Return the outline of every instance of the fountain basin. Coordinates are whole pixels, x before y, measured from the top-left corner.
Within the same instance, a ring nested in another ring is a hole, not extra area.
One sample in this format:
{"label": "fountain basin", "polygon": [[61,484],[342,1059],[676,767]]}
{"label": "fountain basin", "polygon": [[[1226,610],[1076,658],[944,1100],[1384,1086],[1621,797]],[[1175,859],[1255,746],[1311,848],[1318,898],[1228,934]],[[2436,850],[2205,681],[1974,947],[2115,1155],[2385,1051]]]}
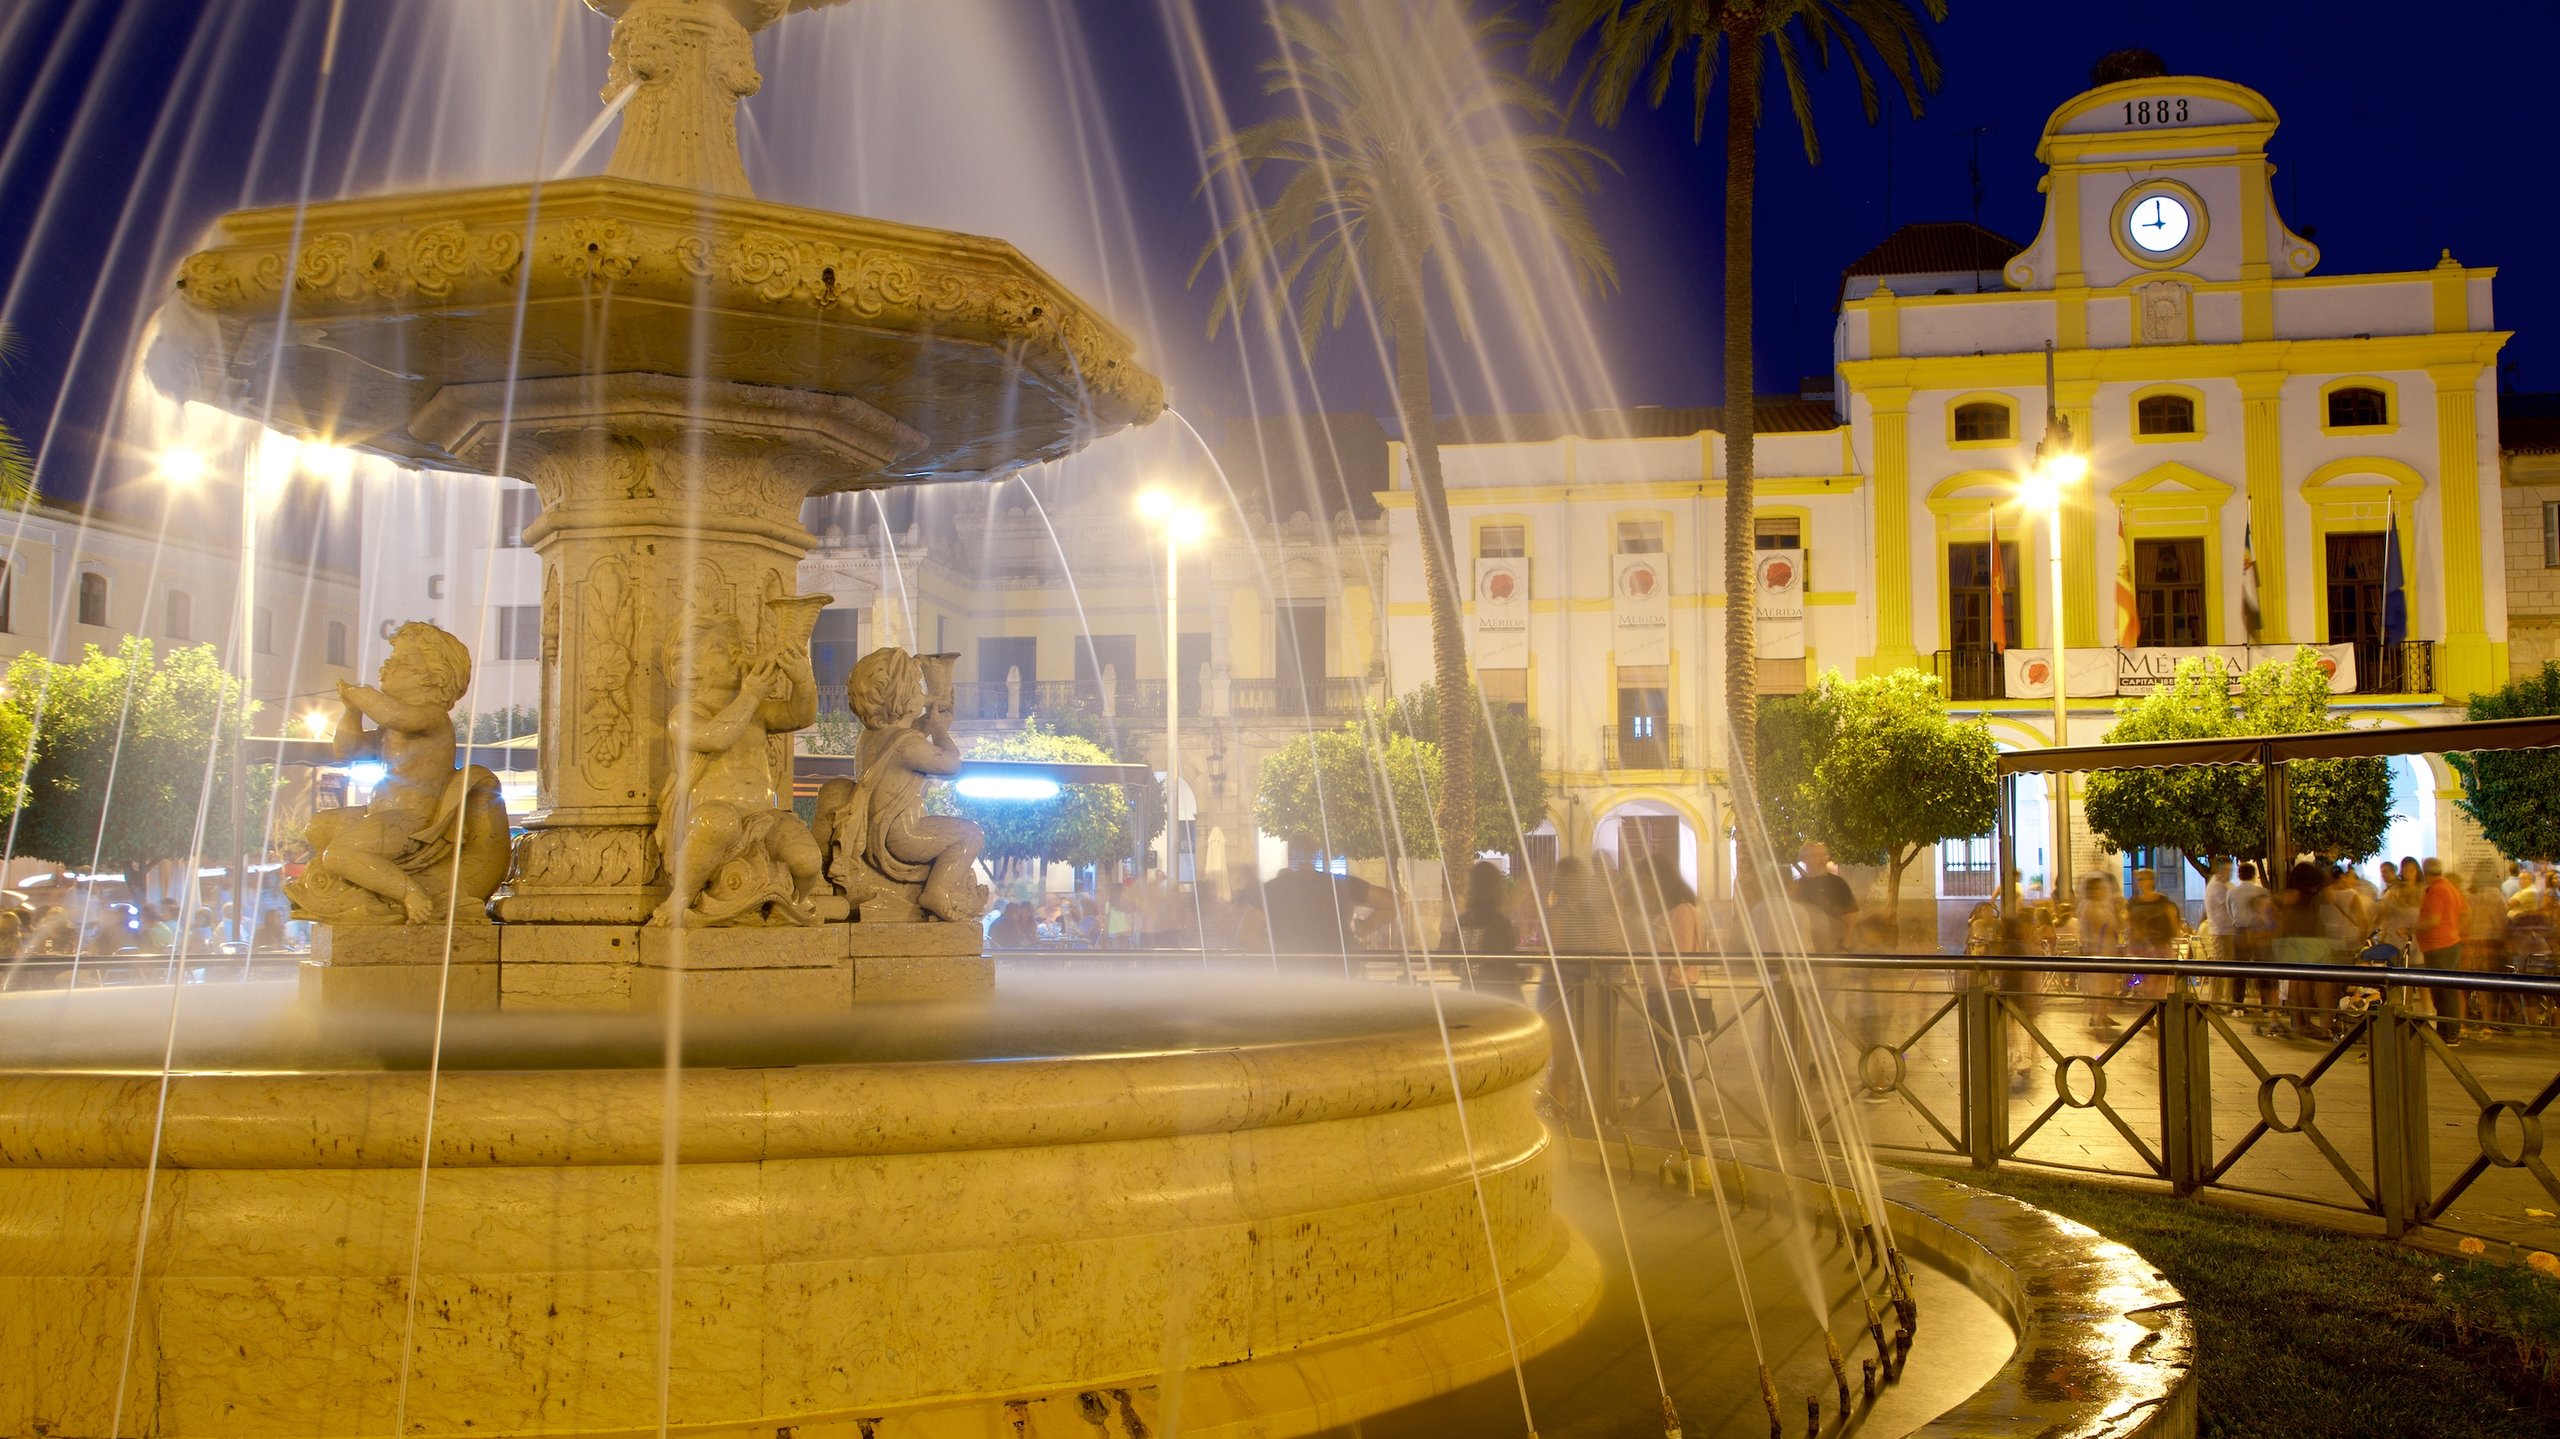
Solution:
{"label": "fountain basin", "polygon": [[148,365],[164,391],[264,417],[274,426],[441,468],[474,469],[478,457],[458,453],[412,423],[445,386],[628,375],[675,376],[858,399],[904,429],[895,453],[872,469],[844,465],[812,487],[822,491],[911,478],[966,478],[1056,458],[1117,427],[1150,421],[1163,407],[1162,384],[1138,365],[1129,339],[1006,242],[607,175],[547,183],[353,199],[237,212],[223,218],[210,246],[182,261]]}
{"label": "fountain basin", "polygon": [[[1140,982],[1007,975],[988,1002],[875,1004],[827,1017],[708,1020],[689,1027],[671,1080],[663,1019],[642,1015],[448,1015],[438,1053],[434,1015],[323,1010],[270,983],[9,996],[0,1011],[0,1363],[27,1381],[0,1384],[0,1432],[107,1433],[124,1369],[123,1432],[181,1436],[647,1432],[666,1422],[695,1433],[890,1419],[877,1433],[997,1432],[1010,1414],[1079,1415],[1085,1394],[1123,1390],[1199,1432],[1310,1433],[1508,1368],[1497,1284],[1524,1353],[1568,1336],[1597,1298],[1597,1267],[1550,1209],[1550,1140],[1531,1103],[1547,1040],[1534,1015],[1501,1002],[1448,995],[1446,1047],[1429,994],[1340,983],[1157,975]],[[129,1283],[148,1197],[139,1301]]]}

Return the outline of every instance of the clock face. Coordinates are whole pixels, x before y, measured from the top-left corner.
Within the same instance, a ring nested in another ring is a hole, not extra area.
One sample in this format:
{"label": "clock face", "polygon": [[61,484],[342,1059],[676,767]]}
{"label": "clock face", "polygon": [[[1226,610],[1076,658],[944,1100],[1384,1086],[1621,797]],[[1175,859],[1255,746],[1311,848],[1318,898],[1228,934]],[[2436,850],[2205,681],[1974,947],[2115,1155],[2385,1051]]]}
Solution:
{"label": "clock face", "polygon": [[2126,216],[2127,236],[2135,246],[2149,253],[2166,254],[2179,248],[2189,237],[2192,221],[2187,205],[2177,197],[2156,194],[2142,198]]}

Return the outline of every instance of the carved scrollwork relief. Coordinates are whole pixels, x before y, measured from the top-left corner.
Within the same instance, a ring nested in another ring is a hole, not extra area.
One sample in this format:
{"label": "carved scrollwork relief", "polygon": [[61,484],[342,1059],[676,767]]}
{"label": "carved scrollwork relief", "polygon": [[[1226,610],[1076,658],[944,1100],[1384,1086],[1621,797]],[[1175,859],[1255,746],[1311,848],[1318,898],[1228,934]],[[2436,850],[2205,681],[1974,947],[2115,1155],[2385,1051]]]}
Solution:
{"label": "carved scrollwork relief", "polygon": [[627,564],[609,556],[593,565],[585,586],[580,640],[579,709],[582,766],[591,782],[602,784],[610,777],[604,772],[629,756],[637,731],[635,687],[639,674],[640,615],[637,590],[631,583]]}

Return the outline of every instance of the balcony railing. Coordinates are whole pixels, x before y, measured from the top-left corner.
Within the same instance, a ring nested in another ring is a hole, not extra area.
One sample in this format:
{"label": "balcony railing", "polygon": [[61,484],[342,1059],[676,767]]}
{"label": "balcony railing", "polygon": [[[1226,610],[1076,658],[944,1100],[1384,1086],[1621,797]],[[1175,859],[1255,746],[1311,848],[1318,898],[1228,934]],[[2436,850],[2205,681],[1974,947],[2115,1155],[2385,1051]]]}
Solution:
{"label": "balcony railing", "polygon": [[1933,669],[1944,686],[1948,699],[1956,702],[2005,699],[2005,668],[2003,655],[1990,649],[1937,650],[1933,656]]}
{"label": "balcony railing", "polygon": [[[2415,640],[2395,643],[2361,642],[2355,644],[2355,694],[2417,694],[2434,692],[2433,641]],[[1932,657],[1932,669],[1945,685],[1948,699],[1961,703],[2007,699],[2004,656],[1989,650],[1937,650]],[[2253,652],[2263,659],[2282,651],[2270,647]]]}
{"label": "balcony railing", "polygon": [[2356,644],[2356,694],[2413,694],[2434,692],[2433,641],[2413,640],[2395,643],[2367,642]]}
{"label": "balcony railing", "polygon": [[1262,719],[1349,718],[1357,713],[1365,695],[1365,682],[1355,677],[1328,677],[1319,679],[1234,679],[1229,683],[1230,711],[1237,719]]}
{"label": "balcony railing", "polygon": [[1623,724],[1604,728],[1601,737],[1603,768],[1610,770],[1660,770],[1685,768],[1685,725],[1657,724],[1652,735],[1636,735]]}

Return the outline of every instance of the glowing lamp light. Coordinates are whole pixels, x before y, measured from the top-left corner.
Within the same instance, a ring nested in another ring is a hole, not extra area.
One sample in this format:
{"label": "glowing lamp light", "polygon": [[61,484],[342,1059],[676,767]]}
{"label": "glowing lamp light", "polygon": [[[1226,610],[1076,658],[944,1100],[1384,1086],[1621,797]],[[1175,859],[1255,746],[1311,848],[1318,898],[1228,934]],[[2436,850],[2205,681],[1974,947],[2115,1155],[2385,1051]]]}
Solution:
{"label": "glowing lamp light", "polygon": [[1169,536],[1176,545],[1195,543],[1207,533],[1207,517],[1197,508],[1185,508],[1174,514],[1169,522]]}
{"label": "glowing lamp light", "polygon": [[302,727],[309,737],[315,739],[328,738],[334,719],[323,709],[314,708],[305,712],[301,718]]}
{"label": "glowing lamp light", "polygon": [[378,761],[360,761],[347,765],[346,772],[352,787],[367,793],[382,784],[388,776],[388,766]]}
{"label": "glowing lamp light", "polygon": [[165,450],[157,457],[157,466],[160,474],[172,483],[184,487],[192,487],[205,479],[210,465],[201,453],[184,447]]}
{"label": "glowing lamp light", "polygon": [[1152,488],[1141,493],[1137,498],[1137,509],[1141,516],[1151,521],[1162,520],[1174,507],[1174,499],[1170,493],[1160,488]]}
{"label": "glowing lamp light", "polygon": [[1032,777],[975,775],[962,777],[953,784],[953,789],[961,796],[976,800],[1014,802],[1038,802],[1056,798],[1062,789],[1059,783],[1051,779]]}

